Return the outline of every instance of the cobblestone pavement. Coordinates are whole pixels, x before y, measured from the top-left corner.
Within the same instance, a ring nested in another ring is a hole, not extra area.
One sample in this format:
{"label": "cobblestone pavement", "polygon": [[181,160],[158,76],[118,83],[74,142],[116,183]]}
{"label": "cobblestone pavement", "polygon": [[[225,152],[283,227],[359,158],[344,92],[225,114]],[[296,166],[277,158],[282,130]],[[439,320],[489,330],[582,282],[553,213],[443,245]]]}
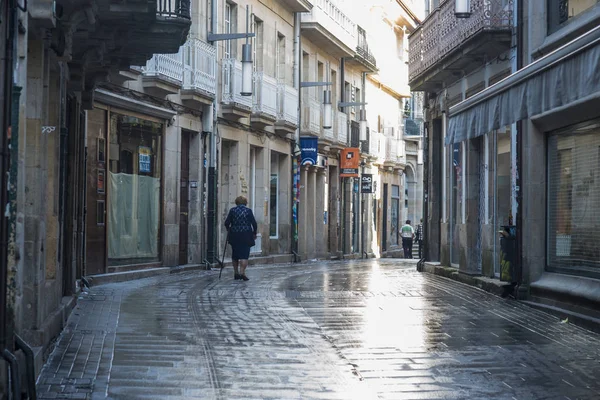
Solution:
{"label": "cobblestone pavement", "polygon": [[38,398],[198,399],[600,399],[600,337],[526,306],[438,276],[417,273],[413,262],[390,259],[249,267],[250,282],[234,281],[230,267],[219,281],[217,271],[200,271],[95,287],[82,296],[38,381]]}

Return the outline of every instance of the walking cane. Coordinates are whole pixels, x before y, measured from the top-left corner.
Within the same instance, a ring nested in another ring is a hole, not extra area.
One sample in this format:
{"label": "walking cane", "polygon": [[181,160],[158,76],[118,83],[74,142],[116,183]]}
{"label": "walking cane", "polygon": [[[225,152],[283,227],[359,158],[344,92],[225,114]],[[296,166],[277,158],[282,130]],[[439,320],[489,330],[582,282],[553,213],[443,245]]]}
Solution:
{"label": "walking cane", "polygon": [[216,259],[218,261],[220,265],[220,269],[219,278],[220,280],[222,272],[225,266],[224,264],[224,260],[226,249],[226,247],[228,243],[228,234],[227,234],[223,251],[222,258],[221,260]]}

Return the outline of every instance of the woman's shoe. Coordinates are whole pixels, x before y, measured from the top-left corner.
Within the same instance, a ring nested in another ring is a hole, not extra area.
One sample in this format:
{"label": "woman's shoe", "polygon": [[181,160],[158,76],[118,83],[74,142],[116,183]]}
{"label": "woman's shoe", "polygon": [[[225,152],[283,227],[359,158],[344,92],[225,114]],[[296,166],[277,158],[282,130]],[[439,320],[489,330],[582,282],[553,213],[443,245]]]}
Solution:
{"label": "woman's shoe", "polygon": [[242,275],[240,274],[234,273],[234,280],[240,280],[242,279]]}
{"label": "woman's shoe", "polygon": [[244,274],[242,275],[240,275],[242,280],[247,281],[250,279]]}

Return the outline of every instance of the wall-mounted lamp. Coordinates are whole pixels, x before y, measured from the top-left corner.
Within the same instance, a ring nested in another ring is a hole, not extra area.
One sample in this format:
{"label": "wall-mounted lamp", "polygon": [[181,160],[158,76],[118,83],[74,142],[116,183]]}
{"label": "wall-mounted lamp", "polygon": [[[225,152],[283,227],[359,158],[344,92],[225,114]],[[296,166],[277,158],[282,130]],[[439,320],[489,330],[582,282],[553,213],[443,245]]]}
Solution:
{"label": "wall-mounted lamp", "polygon": [[458,18],[469,18],[471,14],[471,4],[470,0],[455,0],[455,17]]}
{"label": "wall-mounted lamp", "polygon": [[252,96],[253,76],[252,45],[248,43],[242,45],[242,89],[240,94],[243,96]]}
{"label": "wall-mounted lamp", "polygon": [[331,95],[331,91],[328,89],[324,91],[323,102],[323,129],[332,129],[332,110]]}
{"label": "wall-mounted lamp", "polygon": [[367,139],[367,132],[368,124],[366,118],[366,111],[364,108],[360,110],[359,131],[359,140],[362,141],[366,141]]}

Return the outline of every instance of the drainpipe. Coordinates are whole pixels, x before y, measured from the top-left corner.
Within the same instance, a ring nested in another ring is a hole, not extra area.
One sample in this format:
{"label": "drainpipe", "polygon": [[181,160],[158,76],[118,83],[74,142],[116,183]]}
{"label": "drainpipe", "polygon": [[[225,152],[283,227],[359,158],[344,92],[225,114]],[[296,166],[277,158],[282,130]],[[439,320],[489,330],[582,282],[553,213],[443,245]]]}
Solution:
{"label": "drainpipe", "polygon": [[[216,110],[217,104],[216,98],[210,107],[206,107],[205,111],[208,111],[207,115],[203,115],[205,122],[205,128],[210,135],[210,143],[208,175],[207,189],[208,193],[207,206],[207,260],[212,263],[216,262],[218,258],[217,241],[217,228],[216,224],[217,206],[217,138],[216,130],[217,126],[217,114]],[[218,0],[211,0],[211,31],[214,33],[218,31]],[[216,45],[212,41],[211,44]],[[215,64],[217,58],[215,56]]]}
{"label": "drainpipe", "polygon": [[291,154],[293,158],[291,163],[292,183],[292,191],[291,196],[293,202],[291,211],[292,243],[292,253],[294,256],[294,261],[298,261],[299,257],[298,225],[299,207],[299,191],[296,186],[300,177],[300,164],[296,152],[299,145],[301,124],[301,90],[300,86],[301,78],[301,64],[302,60],[301,53],[301,12],[294,12],[294,28],[293,49],[294,53],[293,70],[294,87],[297,91],[298,95],[297,110],[297,127],[294,133],[294,140],[291,144]]}
{"label": "drainpipe", "polygon": [[[519,289],[523,282],[523,216],[523,201],[521,188],[523,187],[522,167],[523,147],[523,121],[519,120],[516,124],[517,135],[517,157],[516,161],[517,171],[516,183],[517,189],[517,206],[516,217],[517,241],[517,259],[519,264],[517,280],[517,285],[515,294],[517,298],[520,298],[519,293]],[[516,51],[516,69],[519,70],[523,68],[523,48],[524,44],[523,29],[523,0],[516,0],[516,5],[517,9],[515,18],[517,26],[517,33],[516,38],[517,42]]]}

